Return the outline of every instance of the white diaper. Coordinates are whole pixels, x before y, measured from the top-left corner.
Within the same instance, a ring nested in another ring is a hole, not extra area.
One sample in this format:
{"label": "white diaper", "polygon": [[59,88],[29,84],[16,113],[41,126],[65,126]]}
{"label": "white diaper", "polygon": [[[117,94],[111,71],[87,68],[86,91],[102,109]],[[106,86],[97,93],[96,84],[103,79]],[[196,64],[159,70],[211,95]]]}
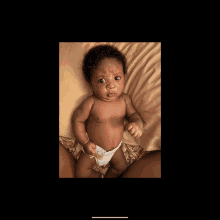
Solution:
{"label": "white diaper", "polygon": [[[117,147],[111,151],[108,151],[108,152],[102,148],[96,145],[96,154],[93,156],[86,154],[91,158],[95,157],[96,162],[97,162],[100,166],[105,165],[110,161],[117,149],[121,146],[122,142],[122,140],[119,145],[117,146],[119,147]],[[83,152],[85,153],[84,149],[82,147]]]}

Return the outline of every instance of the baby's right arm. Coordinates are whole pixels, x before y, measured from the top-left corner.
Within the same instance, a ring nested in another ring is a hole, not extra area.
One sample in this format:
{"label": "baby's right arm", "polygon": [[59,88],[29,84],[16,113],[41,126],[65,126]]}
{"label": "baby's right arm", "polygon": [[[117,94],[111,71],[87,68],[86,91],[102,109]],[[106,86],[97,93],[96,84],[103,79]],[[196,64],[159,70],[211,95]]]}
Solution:
{"label": "baby's right arm", "polygon": [[95,151],[91,149],[94,149],[96,145],[94,143],[90,142],[88,137],[86,133],[85,127],[85,123],[88,118],[92,107],[94,103],[94,99],[93,96],[90,96],[81,103],[74,112],[72,119],[72,123],[73,131],[74,135],[79,143],[83,146],[85,147],[85,145],[90,148],[90,152],[89,152],[85,149],[89,154],[94,154],[95,152]]}

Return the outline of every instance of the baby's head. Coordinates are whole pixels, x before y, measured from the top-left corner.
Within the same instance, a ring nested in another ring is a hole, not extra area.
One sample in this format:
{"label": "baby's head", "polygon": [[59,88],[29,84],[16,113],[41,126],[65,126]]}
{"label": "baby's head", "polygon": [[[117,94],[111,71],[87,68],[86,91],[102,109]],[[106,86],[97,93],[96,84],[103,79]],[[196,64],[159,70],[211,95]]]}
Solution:
{"label": "baby's head", "polygon": [[83,62],[83,72],[87,81],[89,82],[92,87],[95,96],[100,99],[106,101],[113,101],[120,97],[123,92],[124,88],[124,76],[127,70],[126,67],[126,59],[124,55],[116,48],[112,46],[108,45],[102,45],[91,48],[85,56]]}

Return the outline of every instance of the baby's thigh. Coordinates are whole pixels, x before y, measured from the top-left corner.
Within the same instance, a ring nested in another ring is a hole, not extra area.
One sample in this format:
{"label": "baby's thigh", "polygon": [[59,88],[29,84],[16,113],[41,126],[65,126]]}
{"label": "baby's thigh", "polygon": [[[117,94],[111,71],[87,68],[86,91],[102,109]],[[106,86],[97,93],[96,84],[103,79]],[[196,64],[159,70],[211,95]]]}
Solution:
{"label": "baby's thigh", "polygon": [[70,153],[63,145],[59,143],[59,178],[74,178],[75,174],[74,170],[75,170],[76,165],[75,161],[73,157]]}
{"label": "baby's thigh", "polygon": [[76,177],[86,177],[84,178],[90,177],[93,172],[93,167],[95,163],[96,163],[94,158],[91,158],[83,152],[80,155],[80,156],[77,161],[76,168],[75,173],[76,171]]}
{"label": "baby's thigh", "polygon": [[128,165],[123,152],[121,146],[115,153],[112,158],[110,162],[115,170],[119,172],[120,173],[127,169]]}

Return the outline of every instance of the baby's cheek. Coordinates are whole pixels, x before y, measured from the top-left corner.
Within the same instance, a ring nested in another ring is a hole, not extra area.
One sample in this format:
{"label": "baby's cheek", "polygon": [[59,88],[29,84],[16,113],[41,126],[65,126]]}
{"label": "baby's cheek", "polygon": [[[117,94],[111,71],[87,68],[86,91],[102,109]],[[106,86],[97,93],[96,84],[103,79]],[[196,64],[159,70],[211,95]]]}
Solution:
{"label": "baby's cheek", "polygon": [[115,83],[115,85],[117,88],[121,87],[119,83]]}
{"label": "baby's cheek", "polygon": [[107,93],[106,88],[102,85],[97,85],[97,86],[93,88],[93,92],[94,91],[98,94],[103,95]]}

